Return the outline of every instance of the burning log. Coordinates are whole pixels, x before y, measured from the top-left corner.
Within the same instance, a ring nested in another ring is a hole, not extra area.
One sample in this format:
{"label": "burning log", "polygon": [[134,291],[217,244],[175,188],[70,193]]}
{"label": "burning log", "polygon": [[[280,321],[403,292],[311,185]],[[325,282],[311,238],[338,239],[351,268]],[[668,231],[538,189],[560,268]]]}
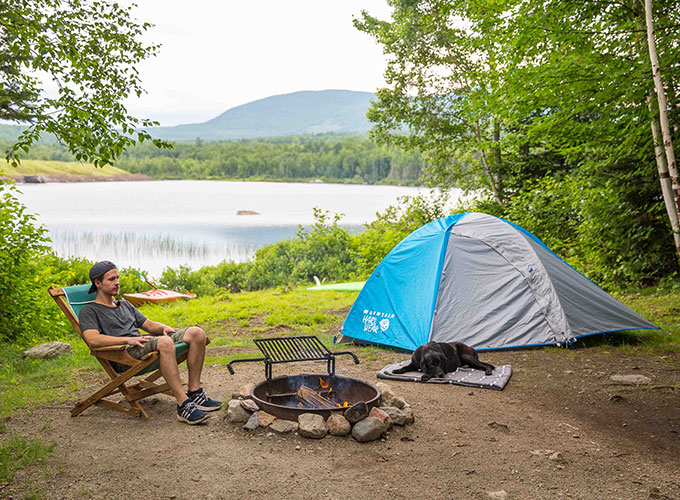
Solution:
{"label": "burning log", "polygon": [[303,385],[298,390],[296,394],[296,399],[314,408],[327,409],[333,409],[339,407],[337,405],[310,388]]}

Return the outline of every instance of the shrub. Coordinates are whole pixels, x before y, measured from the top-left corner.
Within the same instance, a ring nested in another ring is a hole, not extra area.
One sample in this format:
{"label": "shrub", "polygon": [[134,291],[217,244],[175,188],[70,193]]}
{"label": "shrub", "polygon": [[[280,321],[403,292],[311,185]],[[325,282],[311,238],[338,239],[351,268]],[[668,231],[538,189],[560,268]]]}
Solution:
{"label": "shrub", "polygon": [[213,274],[214,266],[208,266],[193,272],[189,266],[180,266],[178,269],[166,268],[162,274],[160,281],[161,286],[177,291],[184,292],[192,292],[201,295],[211,295],[216,292],[216,288],[210,276]]}
{"label": "shrub", "polygon": [[1,182],[0,187],[0,340],[15,341],[31,334],[43,326],[40,308],[36,306],[39,301],[37,295],[36,284],[39,280],[34,271],[35,261],[48,252],[46,230],[36,226],[34,216],[25,212],[25,208],[14,195],[16,188],[12,185]]}

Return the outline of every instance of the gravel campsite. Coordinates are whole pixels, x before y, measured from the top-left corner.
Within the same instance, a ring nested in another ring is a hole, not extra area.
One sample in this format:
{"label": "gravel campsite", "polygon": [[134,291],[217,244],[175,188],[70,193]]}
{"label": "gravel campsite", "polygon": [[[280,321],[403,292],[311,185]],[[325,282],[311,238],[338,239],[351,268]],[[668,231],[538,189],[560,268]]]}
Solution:
{"label": "gravel campsite", "polygon": [[[33,490],[48,499],[116,499],[139,498],[196,499],[261,498],[382,499],[386,498],[499,499],[680,499],[680,440],[679,355],[632,354],[595,346],[570,350],[547,349],[481,353],[479,358],[497,365],[512,364],[514,374],[503,392],[458,386],[388,381],[393,390],[412,405],[416,423],[405,427],[393,426],[382,439],[367,443],[330,435],[316,441],[293,434],[278,434],[264,427],[250,432],[226,421],[224,409],[212,417],[207,425],[189,427],[176,422],[173,400],[162,395],[142,403],[151,417],[144,421],[93,406],[75,419],[70,416],[71,402],[41,407],[32,412],[16,412],[6,423],[8,433],[39,436],[56,444],[56,452],[39,465],[17,471],[14,481],[0,489],[1,498],[25,498]],[[233,376],[222,366],[206,366],[205,386],[227,401],[243,385],[264,379],[261,364],[242,364]],[[375,373],[386,364],[408,358],[406,354],[385,351],[358,365],[339,359],[336,373],[377,383]],[[644,375],[651,382],[628,386],[611,380],[614,375]],[[323,373],[324,365],[309,363],[285,368],[296,373]],[[101,373],[88,372],[93,387],[104,380]],[[218,348],[224,355],[236,348]]]}

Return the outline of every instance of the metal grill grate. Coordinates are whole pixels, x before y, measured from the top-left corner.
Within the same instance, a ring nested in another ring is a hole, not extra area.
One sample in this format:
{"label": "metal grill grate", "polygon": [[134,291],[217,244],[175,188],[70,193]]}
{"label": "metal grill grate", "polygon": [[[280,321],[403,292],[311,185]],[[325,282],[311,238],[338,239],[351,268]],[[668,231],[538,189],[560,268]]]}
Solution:
{"label": "metal grill grate", "polygon": [[234,374],[232,364],[242,362],[264,361],[265,365],[265,373],[268,380],[272,378],[272,368],[274,364],[307,361],[326,361],[329,375],[334,375],[335,365],[335,355],[351,355],[356,365],[360,362],[353,353],[348,351],[340,352],[332,352],[315,336],[294,336],[290,337],[280,337],[254,340],[257,347],[263,355],[263,358],[236,359],[231,361],[227,366],[230,373]]}

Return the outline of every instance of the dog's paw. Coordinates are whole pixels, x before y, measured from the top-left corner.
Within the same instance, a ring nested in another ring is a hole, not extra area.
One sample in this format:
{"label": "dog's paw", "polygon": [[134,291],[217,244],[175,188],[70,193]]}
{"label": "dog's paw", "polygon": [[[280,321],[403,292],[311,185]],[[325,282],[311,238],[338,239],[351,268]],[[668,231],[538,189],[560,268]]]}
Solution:
{"label": "dog's paw", "polygon": [[492,375],[492,370],[485,370],[485,375],[489,376]]}
{"label": "dog's paw", "polygon": [[431,378],[430,376],[425,374],[426,375],[422,375],[421,380],[422,381],[426,382],[427,381]]}

